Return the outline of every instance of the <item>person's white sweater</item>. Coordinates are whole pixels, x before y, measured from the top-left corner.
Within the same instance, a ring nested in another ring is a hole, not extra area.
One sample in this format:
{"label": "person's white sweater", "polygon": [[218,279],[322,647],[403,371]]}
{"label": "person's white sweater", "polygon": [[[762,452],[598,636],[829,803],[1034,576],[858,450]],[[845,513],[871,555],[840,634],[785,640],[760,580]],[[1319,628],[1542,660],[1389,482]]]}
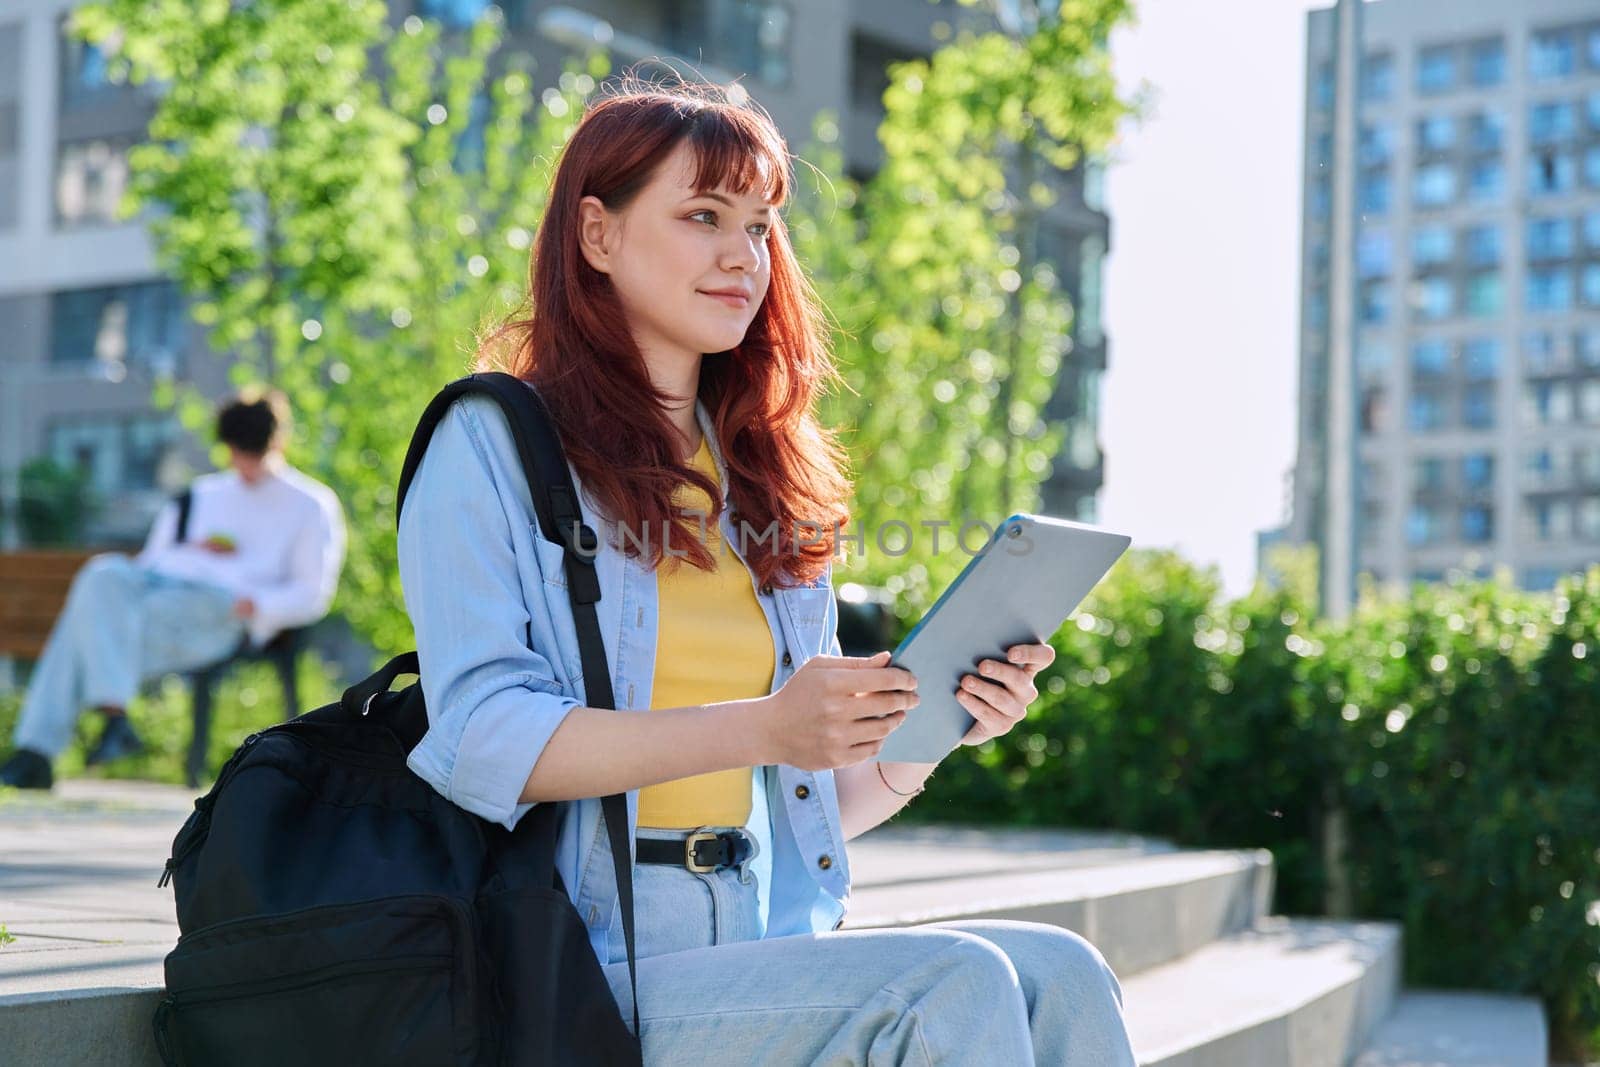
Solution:
{"label": "person's white sweater", "polygon": [[[307,625],[325,615],[335,593],[346,547],[346,529],[338,498],[330,488],[296,470],[276,455],[255,485],[248,485],[233,469],[202,476],[193,481],[186,542],[176,542],[178,506],[170,501],[157,517],[137,562],[160,574],[213,584],[254,603],[255,612],[246,625],[251,641],[258,648],[286,628]],[[235,550],[221,553],[202,546],[213,536],[231,540]]]}

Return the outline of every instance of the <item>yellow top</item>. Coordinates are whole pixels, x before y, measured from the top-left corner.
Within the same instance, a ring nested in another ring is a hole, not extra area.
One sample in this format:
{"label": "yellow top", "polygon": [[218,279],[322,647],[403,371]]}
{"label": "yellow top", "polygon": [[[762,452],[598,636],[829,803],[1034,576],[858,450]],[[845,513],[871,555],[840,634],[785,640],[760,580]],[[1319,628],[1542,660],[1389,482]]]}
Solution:
{"label": "yellow top", "polygon": [[[658,630],[651,708],[673,708],[763,696],[769,694],[775,667],[775,649],[766,616],[757,600],[751,574],[735,554],[725,549],[719,528],[709,521],[711,502],[703,492],[685,483],[674,497],[675,504],[707,514],[705,544],[719,564],[713,572],[705,572],[678,557],[664,556],[658,570]],[[751,812],[752,769],[741,768],[695,776],[640,789],[638,801],[638,825],[653,828],[690,829],[702,826],[744,826]],[[717,470],[707,442],[703,441],[691,464],[717,480]]]}

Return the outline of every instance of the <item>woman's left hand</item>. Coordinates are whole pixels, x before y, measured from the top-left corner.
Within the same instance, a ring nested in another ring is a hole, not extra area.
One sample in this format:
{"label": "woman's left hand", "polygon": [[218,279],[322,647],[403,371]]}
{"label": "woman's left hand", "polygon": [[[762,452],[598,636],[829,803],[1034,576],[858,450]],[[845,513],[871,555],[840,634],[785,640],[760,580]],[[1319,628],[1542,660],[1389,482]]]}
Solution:
{"label": "woman's left hand", "polygon": [[1008,661],[984,660],[979,664],[979,673],[963,675],[957,694],[958,701],[976,721],[961,743],[968,746],[977,745],[1005,734],[1024,718],[1028,707],[1039,694],[1033,684],[1033,676],[1053,662],[1055,655],[1053,647],[1047,644],[1012,645],[1007,651]]}

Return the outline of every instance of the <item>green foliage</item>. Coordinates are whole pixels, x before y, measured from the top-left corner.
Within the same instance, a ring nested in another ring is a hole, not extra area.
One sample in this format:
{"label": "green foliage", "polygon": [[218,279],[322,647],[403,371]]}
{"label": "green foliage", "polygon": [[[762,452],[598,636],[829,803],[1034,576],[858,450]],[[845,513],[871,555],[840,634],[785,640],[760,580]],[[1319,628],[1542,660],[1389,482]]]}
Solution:
{"label": "green foliage", "polygon": [[[99,736],[104,720],[100,714],[87,710],[77,721],[73,746],[54,762],[56,777],[97,777],[134,779],[184,784],[184,765],[192,732],[192,704],[188,682],[180,675],[167,675],[148,683],[126,710],[130,721],[147,747],[143,754],[123,758],[103,767],[85,768],[82,760]],[[248,734],[284,720],[285,712],[276,672],[266,663],[249,663],[229,672],[215,691],[206,766],[214,774]],[[303,712],[335,700],[342,692],[332,667],[313,655],[303,655],[297,676]],[[11,737],[20,709],[19,693],[0,694],[0,736]]]}
{"label": "green foliage", "polygon": [[[1033,247],[1039,216],[1055,199],[1050,167],[1068,167],[1105,148],[1128,108],[1116,95],[1103,35],[1131,14],[1124,0],[1060,3],[1057,14],[1026,34],[964,33],[927,59],[892,66],[881,128],[882,168],[864,185],[845,177],[836,124],[825,116],[816,125],[820,146],[807,152],[816,180],[803,179],[791,220],[796,246],[836,321],[835,348],[847,388],[825,404],[825,422],[838,426],[858,465],[853,513],[868,541],[845,577],[884,586],[899,595],[899,610],[917,615],[964,565],[968,554],[953,549],[960,524],[970,518],[993,524],[1011,513],[1038,508],[1038,490],[1062,441],[1062,428],[1043,413],[1070,346],[1071,309],[1053,271]],[[928,521],[953,520],[936,549]],[[984,538],[975,526],[963,543],[974,550]],[[887,524],[908,523],[911,548],[900,551],[907,537]]]}
{"label": "green foliage", "polygon": [[[1404,599],[1368,594],[1345,624],[1313,618],[1314,591],[1304,580],[1219,603],[1217,578],[1167,553],[1132,553],[1053,640],[1059,657],[1037,682],[1042,695],[1024,724],[1003,739],[952,755],[911,814],[955,821],[1113,827],[1166,837],[1190,847],[1269,847],[1276,855],[1279,911],[1321,915],[1344,883],[1351,913],[1405,924],[1407,981],[1419,985],[1494,989],[1542,996],[1555,1034],[1573,1049],[1600,1035],[1600,924],[1600,792],[1594,785],[1600,743],[1600,567],[1549,595],[1527,594],[1493,581],[1417,588]],[[1342,816],[1346,849],[1330,869],[1326,828],[1331,813]]]}
{"label": "green foliage", "polygon": [[[249,5],[183,0],[103,0],[78,11],[76,24],[91,41],[120,41],[119,61],[131,78],[166,80],[149,145],[134,156],[133,207],[153,207],[151,226],[164,264],[196,299],[195,312],[218,349],[235,351],[234,382],[265,378],[288,394],[298,425],[288,458],[336,490],[347,512],[350,548],[334,610],[383,653],[411,645],[395,562],[394,489],[408,439],[424,403],[442,385],[472,368],[474,333],[522,297],[531,237],[539,224],[553,161],[605,64],[561,75],[560,86],[535,99],[530,60],[502,54],[500,20],[493,14],[464,35],[444,36],[436,25],[414,17],[391,30],[381,0],[261,0]],[[209,407],[191,388],[158,388],[157,402],[176,404],[190,430],[203,435],[209,423]],[[482,109],[481,146],[468,125],[475,108]]]}
{"label": "green foliage", "polygon": [[24,464],[19,471],[19,498],[15,506],[24,544],[38,547],[82,544],[85,524],[93,511],[94,503],[89,485],[87,472],[75,467],[64,466],[47,457],[38,457]]}

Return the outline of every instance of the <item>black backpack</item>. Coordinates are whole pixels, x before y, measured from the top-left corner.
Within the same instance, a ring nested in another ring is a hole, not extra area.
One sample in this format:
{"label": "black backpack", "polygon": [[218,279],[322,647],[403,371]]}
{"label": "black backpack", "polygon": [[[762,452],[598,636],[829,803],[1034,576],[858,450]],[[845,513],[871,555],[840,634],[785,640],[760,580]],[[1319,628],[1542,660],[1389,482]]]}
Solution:
{"label": "black backpack", "polygon": [[[245,738],[177,835],[160,886],[173,882],[181,937],[165,961],[166,992],[153,1019],[158,1050],[168,1065],[355,1065],[641,1064],[640,1044],[629,1030],[553,862],[562,805],[539,803],[510,832],[449,802],[405,765],[428,726],[420,681],[390,692],[396,677],[419,672],[415,651],[396,657],[337,701]],[[490,396],[506,413],[545,536],[566,545],[566,575],[581,646],[588,707],[615,707],[596,611],[595,533],[583,523],[563,451],[542,402],[526,382],[488,372],[453,381],[430,402],[413,436],[400,480],[397,515],[435,427],[455,400],[470,393]],[[631,863],[624,796],[616,794],[601,802],[617,878],[638,1031]]]}

